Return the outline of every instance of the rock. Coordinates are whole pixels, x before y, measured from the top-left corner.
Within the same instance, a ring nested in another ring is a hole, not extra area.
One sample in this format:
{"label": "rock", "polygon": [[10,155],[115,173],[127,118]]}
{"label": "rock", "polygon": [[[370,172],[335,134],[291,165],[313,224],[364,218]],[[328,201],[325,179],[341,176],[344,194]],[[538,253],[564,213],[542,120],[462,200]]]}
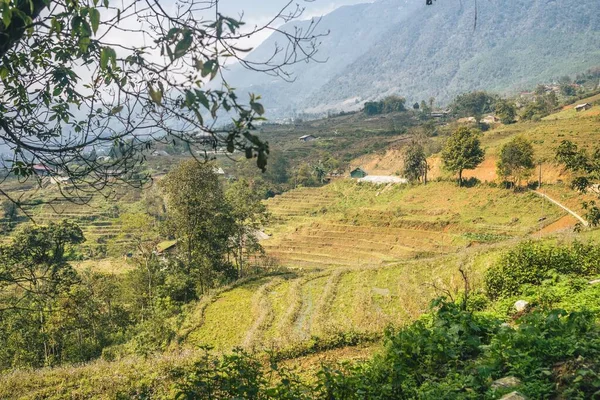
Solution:
{"label": "rock", "polygon": [[513,376],[508,376],[496,380],[491,384],[492,389],[508,389],[516,387],[520,385],[521,381],[517,378]]}
{"label": "rock", "polygon": [[530,303],[524,300],[519,300],[515,302],[514,307],[515,308],[517,312],[521,312],[525,310],[529,304]]}
{"label": "rock", "polygon": [[498,400],[526,400],[526,397],[524,396],[520,393],[516,391],[510,393],[505,395]]}
{"label": "rock", "polygon": [[600,284],[600,279],[595,279],[597,280],[593,280],[588,283],[591,285],[593,285]]}

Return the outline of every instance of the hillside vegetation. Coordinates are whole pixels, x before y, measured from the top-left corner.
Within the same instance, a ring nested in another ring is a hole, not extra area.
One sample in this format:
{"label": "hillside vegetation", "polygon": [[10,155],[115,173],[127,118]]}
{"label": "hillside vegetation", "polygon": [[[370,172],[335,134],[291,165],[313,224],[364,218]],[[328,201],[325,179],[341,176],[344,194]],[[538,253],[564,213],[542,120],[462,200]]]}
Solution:
{"label": "hillside vegetation", "polygon": [[[598,230],[572,231],[576,221],[567,212],[530,191],[514,191],[500,187],[494,182],[457,186],[452,176],[442,174],[429,184],[375,185],[339,178],[322,187],[300,187],[264,201],[271,218],[264,230],[271,237],[260,242],[269,261],[259,274],[246,277],[231,284],[214,288],[173,312],[171,303],[163,305],[165,311],[135,327],[137,337],[102,350],[102,359],[87,364],[7,373],[0,378],[0,397],[29,399],[92,398],[172,398],[184,392],[197,399],[201,390],[222,381],[202,372],[206,365],[236,379],[242,368],[254,377],[259,393],[295,393],[295,388],[266,389],[292,376],[306,398],[327,398],[327,393],[356,393],[359,387],[387,399],[398,378],[405,382],[431,380],[431,386],[414,383],[402,388],[413,396],[440,396],[440,392],[471,388],[463,398],[495,398],[503,391],[491,388],[491,381],[512,374],[526,383],[516,387],[533,398],[558,393],[590,393],[595,384],[584,377],[582,385],[572,381],[580,369],[596,374],[597,364],[576,366],[566,345],[573,337],[596,344],[597,285],[589,285],[600,273],[597,263],[597,247],[577,243],[598,243]],[[523,134],[532,139],[536,152],[550,159],[567,126],[572,131],[568,136],[582,146],[593,146],[598,132],[594,107],[586,113],[572,113],[568,108],[541,121],[502,126],[483,133],[482,140],[489,161],[509,139]],[[87,209],[59,203],[66,216],[81,223],[94,245],[126,249],[134,238],[122,217],[152,204],[134,191],[124,194],[117,206],[99,202]],[[112,259],[85,260],[81,268],[110,274],[121,273],[123,284],[135,277],[135,259],[129,262]],[[561,184],[545,184],[544,193],[576,209],[586,197]],[[285,366],[271,380],[256,381],[270,366],[265,351]],[[513,303],[523,298],[533,305],[532,314],[513,311]],[[37,217],[57,220],[41,204],[27,209]],[[388,371],[390,365],[400,365],[412,371],[400,378]],[[505,330],[502,322],[534,332],[526,342],[517,329]],[[429,360],[423,368],[409,367],[411,356]],[[95,237],[93,231],[107,221],[113,230]],[[544,332],[552,332],[563,352],[547,350],[555,345]],[[549,362],[558,367],[537,375],[536,368]],[[515,362],[533,345],[528,364]],[[503,345],[515,349],[515,359],[502,355]],[[447,332],[449,326],[462,326],[464,336]],[[157,348],[152,343],[166,333],[171,337]],[[423,351],[417,346],[402,347],[402,341],[420,341]],[[596,357],[592,346],[581,351],[582,357]],[[35,195],[43,199],[53,195],[51,187]],[[469,372],[481,366],[488,368],[482,376]],[[352,121],[356,115],[335,119],[336,124]],[[293,141],[290,150],[313,145]],[[332,370],[318,366],[322,360],[333,363]],[[447,298],[432,308],[431,301],[441,296]],[[232,387],[218,389],[225,399]],[[205,347],[213,349],[213,356],[204,354]],[[349,359],[352,366],[335,364]],[[331,133],[331,145],[340,145]],[[558,314],[565,322],[553,323]],[[431,343],[442,343],[439,352]],[[245,349],[228,356],[234,348]],[[145,327],[157,328],[149,335]],[[311,124],[332,124],[332,120]],[[528,245],[529,239],[543,239]],[[432,140],[443,142],[443,135]]]}
{"label": "hillside vegetation", "polygon": [[[492,2],[438,2],[429,8],[424,2],[404,2],[381,0],[368,4],[360,4],[341,8],[323,17],[318,26],[318,33],[331,33],[321,39],[323,45],[317,57],[330,60],[327,64],[301,65],[291,69],[296,81],[290,85],[237,68],[229,75],[238,88],[240,83],[253,82],[252,88],[262,93],[265,101],[277,116],[290,116],[305,111],[321,115],[328,110],[358,110],[365,102],[391,95],[407,96],[408,104],[434,97],[445,104],[464,91],[483,89],[504,93],[513,93],[542,82],[554,80],[564,75],[572,75],[599,64],[600,56],[597,45],[600,28],[600,20],[592,10],[600,8],[596,1],[583,3],[572,0],[550,3],[544,0],[509,2],[504,0]],[[272,51],[282,36],[274,34],[253,52],[258,59]],[[314,20],[291,23],[286,29],[307,29]]]}

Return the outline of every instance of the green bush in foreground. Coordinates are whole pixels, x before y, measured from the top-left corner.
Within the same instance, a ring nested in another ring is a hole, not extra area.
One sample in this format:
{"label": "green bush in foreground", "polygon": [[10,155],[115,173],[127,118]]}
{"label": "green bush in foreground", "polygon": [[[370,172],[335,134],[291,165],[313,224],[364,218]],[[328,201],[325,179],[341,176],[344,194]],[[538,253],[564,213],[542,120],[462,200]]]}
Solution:
{"label": "green bush in foreground", "polygon": [[[591,398],[600,394],[600,330],[591,312],[567,312],[563,310],[535,311],[515,321],[513,328],[486,314],[465,311],[455,304],[439,300],[433,303],[434,311],[415,323],[397,331],[390,330],[386,333],[385,350],[371,361],[350,366],[322,367],[315,384],[308,384],[294,372],[271,363],[267,367],[256,357],[240,350],[221,358],[207,356],[196,364],[192,372],[176,374],[178,379],[177,390],[179,398],[188,399],[208,398],[217,399],[495,399],[509,391],[518,390],[529,398]],[[511,375],[522,381],[516,388],[493,389],[492,381]]]}
{"label": "green bush in foreground", "polygon": [[583,276],[592,276],[600,273],[600,246],[588,245],[576,242],[571,246],[554,246],[533,242],[528,242],[518,246],[504,255],[500,261],[486,272],[485,282],[487,293],[493,299],[515,295],[520,292],[521,286],[525,284],[539,285],[543,281],[551,276],[553,272],[566,275]]}

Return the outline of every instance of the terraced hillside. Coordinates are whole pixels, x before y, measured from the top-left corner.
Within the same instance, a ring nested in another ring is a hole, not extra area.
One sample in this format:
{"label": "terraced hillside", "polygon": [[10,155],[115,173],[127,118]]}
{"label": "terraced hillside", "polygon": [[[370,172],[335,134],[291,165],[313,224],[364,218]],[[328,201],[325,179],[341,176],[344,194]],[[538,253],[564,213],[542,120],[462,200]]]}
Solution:
{"label": "terraced hillside", "polygon": [[262,242],[268,254],[278,259],[282,265],[296,267],[375,266],[397,261],[454,253],[474,244],[499,241],[522,236],[537,231],[564,215],[531,193],[517,194],[505,190],[484,186],[472,188],[459,188],[448,182],[434,182],[424,187],[380,186],[366,185],[342,180],[321,188],[305,188],[292,191],[267,201],[268,208],[279,224],[271,228],[273,238]]}
{"label": "terraced hillside", "polygon": [[[17,225],[21,226],[34,223],[43,225],[52,222],[67,220],[78,223],[83,231],[86,241],[82,246],[82,250],[85,255],[95,257],[106,250],[106,244],[120,233],[120,228],[118,218],[120,213],[132,203],[127,196],[111,200],[102,198],[98,196],[86,204],[78,204],[67,200],[54,188],[45,188],[41,189],[31,188],[24,193],[24,205],[19,211]],[[2,236],[3,241],[10,241],[11,234]],[[1,220],[0,224],[7,225],[9,221]]]}
{"label": "terraced hillside", "polygon": [[[399,325],[414,319],[426,310],[429,302],[437,293],[432,284],[453,291],[461,285],[458,273],[459,264],[465,261],[464,257],[449,256],[428,261],[412,261],[378,268],[368,267],[333,267],[323,271],[290,273],[258,279],[221,292],[201,301],[188,316],[180,328],[180,340],[186,348],[207,345],[224,351],[237,346],[259,349],[270,348],[284,348],[307,341],[313,337],[329,337],[337,333],[380,334],[387,325]],[[479,279],[481,271],[486,268],[491,256],[487,253],[474,252],[469,256],[471,276],[475,282]]]}
{"label": "terraced hillside", "polygon": [[237,346],[249,348],[283,348],[306,341],[315,336],[326,337],[339,333],[376,334],[389,325],[400,325],[415,318],[426,310],[429,301],[443,290],[453,291],[462,284],[458,271],[460,265],[467,265],[472,280],[476,286],[482,273],[496,257],[498,250],[560,221],[567,214],[532,193],[520,193],[484,186],[461,188],[450,182],[437,182],[424,186],[374,186],[341,180],[321,188],[301,188],[268,200],[267,205],[277,223],[269,229],[272,238],[262,242],[268,254],[279,259],[282,266],[290,268],[281,273],[240,284],[207,297],[195,306],[181,326],[179,343],[194,347],[208,344],[221,351]]}

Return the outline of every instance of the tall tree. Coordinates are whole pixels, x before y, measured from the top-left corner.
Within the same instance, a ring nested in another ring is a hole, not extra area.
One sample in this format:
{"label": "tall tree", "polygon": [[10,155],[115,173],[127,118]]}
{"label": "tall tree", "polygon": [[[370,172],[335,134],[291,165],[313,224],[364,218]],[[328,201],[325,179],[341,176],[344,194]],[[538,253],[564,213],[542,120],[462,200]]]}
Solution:
{"label": "tall tree", "polygon": [[520,185],[522,180],[530,176],[535,166],[534,161],[534,150],[530,141],[522,137],[517,137],[502,146],[499,158],[497,165],[498,175],[505,179],[509,179],[516,190]]}
{"label": "tall tree", "polygon": [[416,141],[413,141],[405,148],[404,153],[403,168],[402,172],[405,178],[412,182],[421,180],[425,185],[427,182],[427,175],[429,167],[423,146]]}
{"label": "tall tree", "polygon": [[191,295],[204,293],[208,289],[218,284],[220,280],[231,278],[232,266],[226,262],[225,258],[229,248],[229,242],[235,227],[231,211],[226,201],[222,185],[214,171],[214,165],[210,163],[202,163],[192,159],[181,162],[159,182],[165,196],[167,211],[167,228],[177,241],[177,251],[194,291]]}
{"label": "tall tree", "polygon": [[238,270],[239,275],[243,276],[247,258],[250,256],[262,252],[262,248],[259,243],[260,239],[261,230],[268,221],[268,215],[266,207],[263,203],[259,193],[253,189],[249,181],[242,179],[229,185],[225,193],[226,200],[230,207],[232,216],[234,221],[234,230],[231,239],[231,250],[234,256]]}
{"label": "tall tree", "polygon": [[[564,163],[567,169],[577,174],[571,184],[572,188],[584,193],[594,186],[598,187],[598,182],[600,179],[600,147],[595,147],[591,153],[583,149],[579,149],[575,143],[565,140],[560,144],[556,150],[556,159],[560,162]],[[600,207],[595,201],[583,202],[583,207],[586,211],[586,218],[592,226],[600,226]]]}
{"label": "tall tree", "polygon": [[461,127],[450,136],[446,142],[442,152],[442,159],[444,166],[447,170],[458,174],[458,183],[461,187],[463,182],[462,176],[464,169],[474,169],[483,161],[485,153],[481,146],[479,138],[479,131],[465,127]]}
{"label": "tall tree", "polygon": [[32,345],[40,347],[33,353],[35,358],[42,357],[40,361],[32,360],[33,365],[51,365],[53,357],[57,355],[57,349],[51,342],[48,330],[48,320],[56,311],[56,300],[78,282],[77,273],[67,261],[67,254],[71,246],[82,243],[85,239],[81,230],[77,225],[69,222],[62,222],[58,224],[51,223],[47,226],[29,226],[17,234],[11,244],[0,246],[0,321],[4,312],[17,310],[25,312],[24,316],[34,324],[29,326],[34,330],[30,334],[31,343],[23,343],[24,346]]}

